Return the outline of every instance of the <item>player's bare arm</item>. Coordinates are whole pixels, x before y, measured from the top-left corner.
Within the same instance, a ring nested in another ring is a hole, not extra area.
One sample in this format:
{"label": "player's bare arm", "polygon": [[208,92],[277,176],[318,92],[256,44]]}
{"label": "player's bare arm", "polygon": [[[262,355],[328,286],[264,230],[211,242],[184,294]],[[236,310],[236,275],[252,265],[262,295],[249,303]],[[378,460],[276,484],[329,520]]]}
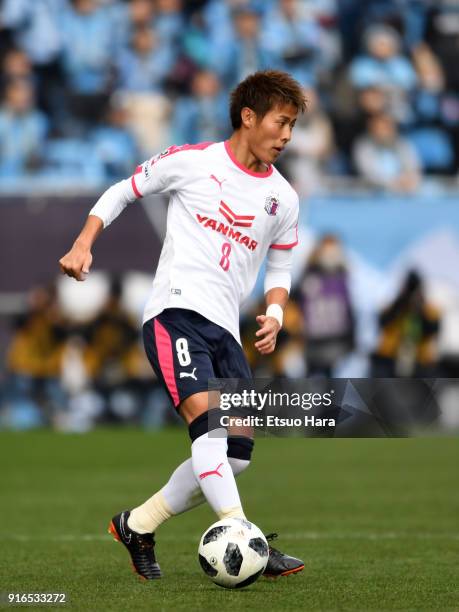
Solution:
{"label": "player's bare arm", "polygon": [[94,215],[89,215],[83,228],[69,252],[64,255],[59,261],[59,263],[62,273],[74,278],[78,281],[84,281],[90,269],[92,263],[92,259],[91,249],[97,237],[101,232],[103,228],[103,223],[101,219]]}
{"label": "player's bare arm", "polygon": [[255,321],[260,325],[260,329],[255,334],[260,340],[255,343],[255,346],[260,353],[264,355],[272,353],[275,348],[277,336],[282,326],[282,314],[288,300],[288,291],[284,288],[274,288],[268,291],[265,296],[267,307],[266,314],[257,316]]}

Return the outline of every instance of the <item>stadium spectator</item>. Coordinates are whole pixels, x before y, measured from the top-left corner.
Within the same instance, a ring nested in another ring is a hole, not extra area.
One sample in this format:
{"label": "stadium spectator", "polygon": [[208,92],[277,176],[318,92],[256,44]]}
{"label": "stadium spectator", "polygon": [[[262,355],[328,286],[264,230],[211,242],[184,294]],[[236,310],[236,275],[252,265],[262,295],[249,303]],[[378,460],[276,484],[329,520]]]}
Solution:
{"label": "stadium spectator", "polygon": [[10,419],[12,427],[27,427],[42,424],[43,420],[48,424],[53,422],[56,416],[65,406],[65,395],[61,385],[60,377],[63,354],[67,332],[66,324],[59,310],[54,288],[37,287],[31,291],[28,297],[28,310],[24,315],[18,316],[15,322],[15,331],[7,355],[7,368],[9,377],[7,381],[7,402],[10,412]]}
{"label": "stadium spectator", "polygon": [[381,333],[376,350],[372,356],[372,377],[398,377],[403,376],[424,377],[435,376],[437,359],[436,350],[436,342],[440,326],[440,314],[436,307],[427,300],[421,276],[415,271],[409,271],[399,293],[393,302],[383,310],[379,317],[379,322]]}
{"label": "stadium spectator", "polygon": [[351,352],[354,346],[354,314],[349,290],[347,270],[343,248],[339,240],[335,235],[327,234],[320,239],[311,254],[302,276],[292,297],[299,303],[302,313],[307,369],[308,376],[318,376],[331,377],[339,360]]}
{"label": "stadium spectator", "polygon": [[[113,38],[113,30],[114,26],[112,14],[106,7],[93,0],[73,0],[64,5],[59,13],[59,25],[62,37],[63,46],[61,60],[68,90],[68,102],[71,115],[68,123],[72,124],[73,116],[85,123],[98,121],[103,115],[113,83],[113,57],[115,49],[115,42]],[[68,125],[69,130],[73,127]]]}
{"label": "stadium spectator", "polygon": [[459,77],[457,69],[457,61],[459,50],[459,22],[457,4],[453,2],[445,2],[436,3],[430,10],[426,30],[426,40],[433,52],[439,59],[445,73],[446,85],[446,89],[453,91],[459,91]]}
{"label": "stadium spectator", "polygon": [[418,77],[418,86],[414,94],[413,103],[417,118],[416,124],[409,131],[409,139],[415,147],[422,163],[423,170],[427,172],[433,172],[446,174],[454,171],[454,149],[448,132],[444,126],[443,104],[445,89],[445,82],[444,73],[438,60],[427,45],[418,45],[413,52],[413,58]]}
{"label": "stadium spectator", "polygon": [[261,34],[261,18],[262,12],[252,3],[247,3],[235,8],[232,14],[233,26],[229,38],[222,37],[213,41],[210,52],[212,66],[222,79],[227,88],[231,88],[237,82],[242,80],[249,74],[259,70],[279,67],[282,63],[280,57],[274,56],[264,47]]}
{"label": "stadium spectator", "polygon": [[2,71],[0,77],[2,84],[6,84],[9,81],[16,79],[28,79],[33,80],[33,73],[31,61],[25,52],[17,48],[14,47],[7,51],[3,59],[2,66]]}
{"label": "stadium spectator", "polygon": [[118,54],[120,51],[129,47],[132,36],[135,29],[141,27],[154,27],[156,13],[154,4],[154,0],[130,0],[127,2],[120,2],[116,1],[109,5],[110,17],[112,22],[114,42],[116,49],[115,53]]}
{"label": "stadium spectator", "polygon": [[175,57],[170,44],[160,40],[157,32],[148,26],[142,25],[134,29],[130,46],[120,52],[117,61],[118,78],[117,87],[123,90],[142,92],[161,92],[164,79],[173,67]]}
{"label": "stadium spectator", "polygon": [[128,128],[128,116],[126,110],[118,99],[113,96],[103,122],[92,130],[89,137],[97,155],[103,164],[105,172],[105,180],[110,181],[117,179],[121,179],[132,171],[133,160],[138,158],[137,147],[134,139]]}
{"label": "stadium spectator", "polygon": [[303,196],[320,190],[322,180],[335,151],[333,128],[330,120],[321,108],[317,92],[312,88],[304,90],[308,104],[308,111],[298,119],[286,156],[285,162],[296,190]]}
{"label": "stadium spectator", "polygon": [[320,30],[319,45],[317,56],[317,62],[318,76],[320,83],[329,85],[333,78],[335,69],[342,60],[342,42],[339,27],[339,4],[342,4],[336,0],[311,0],[306,3],[300,2],[300,9],[304,16],[317,24]]}
{"label": "stadium spectator", "polygon": [[283,69],[289,71],[300,83],[310,84],[315,82],[316,65],[318,60],[321,31],[317,22],[306,12],[304,4],[296,0],[279,0],[267,13],[263,23],[262,39],[264,48],[270,52],[272,56],[281,59]]}
{"label": "stadium spectator", "polygon": [[180,39],[185,28],[185,24],[182,12],[183,10],[183,4],[182,0],[156,0],[156,4],[157,16],[155,22],[158,33],[161,39],[169,44],[176,46],[180,44]]}
{"label": "stadium spectator", "polygon": [[441,103],[442,120],[452,141],[455,153],[455,160],[454,165],[456,169],[459,161],[459,77],[457,69],[457,61],[459,45],[459,14],[457,6],[450,2],[443,2],[437,4],[429,10],[425,41],[440,64],[444,77],[444,92]]}
{"label": "stadium spectator", "polygon": [[193,77],[191,88],[191,95],[179,98],[176,103],[172,124],[175,135],[174,141],[178,144],[212,141],[216,142],[226,138],[230,130],[226,96],[221,90],[221,85],[216,74],[207,70],[200,70]]}
{"label": "stadium spectator", "polygon": [[118,75],[118,86],[121,96],[122,103],[127,113],[127,124],[136,142],[142,156],[149,156],[152,150],[162,149],[168,137],[168,124],[169,104],[163,92],[163,87],[166,76],[170,74],[173,68],[176,57],[171,44],[161,41],[156,31],[142,24],[134,30],[130,47],[121,51],[117,59]]}
{"label": "stadium spectator", "polygon": [[[38,106],[49,115],[59,115],[59,106],[62,96],[63,83],[59,63],[59,58],[62,46],[62,39],[57,17],[63,6],[62,0],[37,0],[33,2],[26,0],[5,0],[0,10],[0,30],[3,25],[10,33],[13,46],[5,59],[7,65],[6,72],[25,73],[29,64],[29,69],[33,68],[33,81],[37,85],[36,94]],[[0,31],[0,39],[5,37]],[[24,73],[16,76],[25,76]],[[27,56],[27,62],[23,58]]]}
{"label": "stadium spectator", "polygon": [[61,36],[56,17],[62,9],[64,3],[60,0],[21,0],[3,0],[0,9],[0,23],[2,27],[12,31],[14,43],[27,54],[33,64],[38,65],[45,65],[54,61],[61,49]]}
{"label": "stadium spectator", "polygon": [[359,113],[363,118],[367,119],[378,114],[390,111],[387,93],[381,88],[377,86],[374,86],[359,90],[357,100]]}
{"label": "stadium spectator", "polygon": [[[226,51],[229,45],[233,45],[235,35],[232,17],[232,10],[237,9],[240,2],[234,1],[209,0],[208,2],[202,1],[185,3],[184,10],[187,20],[183,33],[181,45],[184,56],[181,62],[178,72],[182,73],[182,88],[179,83],[174,83],[174,88],[181,93],[189,93],[193,69],[205,69],[215,71],[223,78],[226,67],[219,66],[219,55],[223,50],[226,64]],[[262,8],[257,7],[261,14]]]}
{"label": "stadium spectator", "polygon": [[[137,326],[123,306],[122,301],[122,285],[119,279],[114,278],[112,282],[110,294],[106,303],[99,314],[87,327],[84,331],[84,336],[87,344],[84,354],[84,362],[94,388],[103,400],[105,413],[113,418],[122,420],[134,418],[141,413],[141,404],[140,399],[147,390],[142,384],[143,372],[146,361],[143,356],[139,340],[139,332]],[[149,384],[152,376],[148,375]]]}
{"label": "stadium spectator", "polygon": [[384,89],[389,94],[391,113],[399,121],[407,121],[411,119],[411,114],[407,96],[414,88],[416,84],[416,73],[410,61],[400,53],[400,37],[394,29],[384,25],[377,25],[369,28],[365,33],[364,38],[365,54],[357,57],[351,62],[349,72],[351,82],[353,86],[359,89],[377,86]]}
{"label": "stadium spectator", "polygon": [[243,9],[248,6],[257,12],[257,14],[262,18],[274,3],[273,0],[210,0],[207,2],[203,2],[197,11],[195,6],[194,16],[200,15],[208,41],[211,46],[225,40],[231,40],[234,35],[234,28],[232,16],[234,12],[241,8]]}
{"label": "stadium spectator", "polygon": [[390,114],[389,102],[387,93],[382,89],[375,86],[356,91],[353,102],[345,116],[337,118],[335,116],[337,141],[341,150],[349,157],[351,154],[353,145],[357,137],[365,131],[369,119],[379,114],[386,113]]}
{"label": "stadium spectator", "polygon": [[130,0],[127,4],[127,8],[129,12],[128,17],[129,24],[133,27],[148,26],[153,24],[155,19],[156,14],[154,0]]}
{"label": "stadium spectator", "polygon": [[388,112],[388,97],[384,90],[377,87],[370,87],[358,90],[351,87],[346,75],[341,69],[336,76],[336,81],[332,89],[332,98],[329,107],[329,115],[333,122],[337,147],[344,157],[347,172],[351,172],[349,161],[352,156],[352,147],[356,137],[364,131],[369,117],[382,112]]}
{"label": "stadium spectator", "polygon": [[166,96],[159,93],[138,92],[118,91],[121,106],[126,110],[126,126],[134,139],[141,158],[150,155],[152,151],[160,151],[164,149],[169,138],[171,105]]}
{"label": "stadium spectator", "polygon": [[48,128],[48,122],[46,116],[35,107],[33,86],[29,80],[23,79],[15,79],[6,85],[3,103],[0,109],[0,175],[3,181],[10,180],[19,180],[27,173],[35,172],[41,166]]}
{"label": "stadium spectator", "polygon": [[413,51],[413,62],[417,73],[418,81],[418,85],[415,92],[414,101],[417,117],[423,121],[432,121],[441,120],[441,98],[445,91],[445,77],[443,69],[438,59],[427,45],[421,43]]}
{"label": "stadium spectator", "polygon": [[[215,24],[205,16],[204,11],[190,9],[189,15],[187,21],[187,27],[184,28],[180,44],[177,62],[174,68],[173,74],[168,77],[167,87],[170,92],[178,97],[190,95],[191,83],[194,75],[197,70],[209,70],[216,73],[214,66],[216,60],[213,58],[212,29]],[[221,38],[228,38],[228,34],[225,34],[222,29]],[[222,6],[219,2],[218,6]]]}
{"label": "stadium spectator", "polygon": [[342,0],[337,2],[339,11],[339,23],[346,59],[356,54],[358,50],[357,46],[361,33],[374,23],[383,23],[389,25],[402,34],[405,45],[408,49],[412,49],[422,40],[425,31],[426,17],[430,2],[414,0],[405,1],[401,0],[373,0],[363,3],[359,0]]}
{"label": "stadium spectator", "polygon": [[[390,114],[416,150],[423,170],[432,174],[454,174],[459,156],[459,97],[453,55],[459,39],[455,8],[449,2],[429,7],[420,2],[403,3],[398,0],[379,0],[364,4],[351,0],[339,3],[334,0],[194,0],[188,3],[181,0],[3,0],[0,7],[0,80],[3,88],[11,78],[29,78],[35,86],[36,107],[45,113],[52,138],[68,139],[69,148],[86,138],[105,120],[110,97],[115,88],[122,90],[128,126],[144,156],[170,142],[169,128],[176,127],[178,140],[190,140],[193,134],[212,132],[210,128],[193,130],[189,124],[186,138],[182,127],[169,124],[169,117],[184,118],[200,110],[203,125],[220,115],[220,99],[236,81],[257,68],[278,67],[291,71],[306,86],[315,86],[323,104],[322,118],[334,125],[335,151],[331,165],[320,163],[322,173],[351,172],[352,150],[356,136],[364,130],[367,118],[380,113]],[[220,79],[220,95],[204,101],[193,93],[194,74],[199,71],[214,71]],[[296,172],[285,163],[282,169],[288,176]],[[362,38],[362,50],[355,47]],[[411,62],[403,50],[411,53]]]}
{"label": "stadium spectator", "polygon": [[381,114],[386,114],[393,117],[393,108],[390,102],[390,96],[386,89],[380,87],[376,85],[353,91],[350,103],[347,104],[343,114],[341,112],[343,108],[339,108],[339,112],[334,114],[333,118],[336,126],[335,131],[339,148],[346,156],[351,156],[353,146],[358,136],[365,132],[370,119]]}
{"label": "stadium spectator", "polygon": [[416,191],[419,187],[421,178],[420,171],[420,162],[416,152],[412,145],[398,134],[397,126],[391,117],[385,113],[369,118],[367,132],[356,141],[353,153],[354,163],[359,175],[370,185],[387,191],[409,193]]}

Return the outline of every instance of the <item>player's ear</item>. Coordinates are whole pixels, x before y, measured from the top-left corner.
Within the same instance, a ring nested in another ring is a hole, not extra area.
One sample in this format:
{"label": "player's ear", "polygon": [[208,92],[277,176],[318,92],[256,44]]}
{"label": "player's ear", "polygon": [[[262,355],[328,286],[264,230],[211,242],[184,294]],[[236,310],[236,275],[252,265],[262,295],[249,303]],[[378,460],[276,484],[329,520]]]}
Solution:
{"label": "player's ear", "polygon": [[256,116],[253,110],[248,107],[244,107],[241,111],[241,119],[243,124],[246,128],[250,128],[255,124]]}

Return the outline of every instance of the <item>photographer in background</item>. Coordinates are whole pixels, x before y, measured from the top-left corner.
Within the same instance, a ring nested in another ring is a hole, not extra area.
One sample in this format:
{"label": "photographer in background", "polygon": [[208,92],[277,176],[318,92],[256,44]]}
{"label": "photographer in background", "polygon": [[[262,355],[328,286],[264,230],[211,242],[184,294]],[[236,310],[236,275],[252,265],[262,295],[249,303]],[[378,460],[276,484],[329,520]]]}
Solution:
{"label": "photographer in background", "polygon": [[422,278],[416,271],[412,270],[407,275],[400,292],[391,305],[382,311],[379,318],[379,323],[381,330],[378,346],[372,357],[372,369],[371,376],[375,378],[384,377],[425,377],[434,376],[437,358],[436,353],[436,340],[439,332],[440,322],[440,312],[426,300]]}
{"label": "photographer in background", "polygon": [[347,271],[344,252],[340,241],[334,234],[326,234],[321,238],[311,254],[297,289],[292,297],[299,303],[303,315],[307,370],[308,376],[317,376],[332,377],[334,368],[340,359],[351,352],[354,346],[354,313],[349,292]]}

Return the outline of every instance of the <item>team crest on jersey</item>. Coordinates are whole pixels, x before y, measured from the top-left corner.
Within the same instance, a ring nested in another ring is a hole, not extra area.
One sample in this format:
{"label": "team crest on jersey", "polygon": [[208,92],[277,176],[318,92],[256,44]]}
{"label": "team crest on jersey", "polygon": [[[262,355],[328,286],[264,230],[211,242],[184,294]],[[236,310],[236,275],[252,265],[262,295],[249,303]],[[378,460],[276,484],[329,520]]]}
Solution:
{"label": "team crest on jersey", "polygon": [[268,215],[271,216],[276,216],[277,213],[280,205],[278,197],[276,194],[269,194],[265,200],[265,204],[264,208]]}

